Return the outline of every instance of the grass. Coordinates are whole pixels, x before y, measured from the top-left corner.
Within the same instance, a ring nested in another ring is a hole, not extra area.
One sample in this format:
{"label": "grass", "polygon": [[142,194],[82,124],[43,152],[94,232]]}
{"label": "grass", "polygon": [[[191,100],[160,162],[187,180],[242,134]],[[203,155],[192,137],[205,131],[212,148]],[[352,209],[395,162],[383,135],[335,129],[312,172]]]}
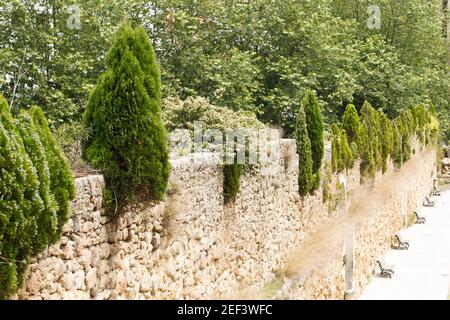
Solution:
{"label": "grass", "polygon": [[281,272],[277,272],[274,279],[265,285],[263,289],[263,298],[266,299],[271,299],[275,295],[277,291],[281,289],[283,285],[283,276]]}
{"label": "grass", "polygon": [[412,226],[416,223],[416,219],[415,215],[411,214],[408,215],[407,226],[408,228]]}

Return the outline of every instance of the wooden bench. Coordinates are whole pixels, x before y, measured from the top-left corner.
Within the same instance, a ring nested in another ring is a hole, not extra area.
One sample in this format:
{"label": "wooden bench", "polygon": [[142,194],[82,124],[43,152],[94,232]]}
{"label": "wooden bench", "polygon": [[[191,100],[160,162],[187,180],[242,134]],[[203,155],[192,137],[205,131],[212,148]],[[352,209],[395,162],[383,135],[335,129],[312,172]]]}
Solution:
{"label": "wooden bench", "polygon": [[428,207],[433,207],[435,206],[435,202],[431,201],[428,197],[427,195],[425,198],[425,202],[424,202],[423,206]]}
{"label": "wooden bench", "polygon": [[414,211],[414,214],[416,218],[416,222],[414,223],[419,224],[425,224],[426,222],[426,218],[424,216],[418,215],[420,214],[416,211]]}
{"label": "wooden bench", "polygon": [[435,186],[433,186],[433,188],[432,195],[435,196],[441,196],[441,191]]}
{"label": "wooden bench", "polygon": [[380,274],[381,276],[386,275],[390,278],[392,278],[392,276],[394,273],[394,267],[392,266],[386,265],[384,261],[382,260],[378,260],[376,261],[378,265],[380,270]]}
{"label": "wooden bench", "polygon": [[403,237],[399,234],[397,234],[394,236],[397,243],[397,245],[392,247],[395,249],[403,249],[408,250],[409,248],[409,241],[402,238]]}

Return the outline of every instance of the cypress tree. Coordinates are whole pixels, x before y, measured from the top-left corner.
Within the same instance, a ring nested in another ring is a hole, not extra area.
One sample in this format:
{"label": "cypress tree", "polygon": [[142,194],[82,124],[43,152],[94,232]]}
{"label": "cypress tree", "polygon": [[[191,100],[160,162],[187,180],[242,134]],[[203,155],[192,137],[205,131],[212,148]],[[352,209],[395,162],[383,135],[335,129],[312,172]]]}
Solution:
{"label": "cypress tree", "polygon": [[319,104],[318,103],[317,98],[314,92],[308,91],[302,102],[306,118],[307,127],[308,135],[311,145],[311,151],[313,164],[312,168],[313,176],[313,180],[310,186],[312,191],[316,190],[320,184],[320,170],[322,163],[324,155],[324,140],[323,133],[324,129],[323,120]]}
{"label": "cypress tree", "polygon": [[402,161],[403,163],[410,159],[411,153],[412,153],[411,140],[412,137],[415,132],[415,127],[414,118],[410,110],[403,110],[399,116],[399,124],[398,128],[401,135],[401,147]]}
{"label": "cypress tree", "polygon": [[379,112],[380,126],[381,131],[380,132],[380,142],[382,154],[382,173],[386,172],[387,168],[387,162],[388,156],[392,153],[393,145],[393,131],[391,122],[383,112]]}
{"label": "cypress tree", "polygon": [[29,113],[22,111],[16,119],[12,117],[6,100],[0,95],[0,237],[0,299],[6,298],[15,291],[22,283],[29,256],[38,254],[51,243],[56,241],[59,237],[62,225],[65,221],[64,217],[68,216],[69,203],[74,197],[74,182],[69,168],[49,129],[42,110],[33,106]]}
{"label": "cypress tree", "polygon": [[299,173],[298,177],[299,191],[300,195],[305,196],[311,189],[311,184],[313,172],[313,161],[312,157],[311,144],[308,133],[305,112],[302,105],[298,113],[297,117],[295,134],[296,138],[297,145],[297,149],[299,156]]}
{"label": "cypress tree", "polygon": [[340,133],[340,145],[341,157],[340,155],[341,161],[341,170],[344,170],[345,168],[349,168],[353,167],[354,163],[354,159],[348,140],[347,135],[345,130],[341,130]]}
{"label": "cypress tree", "polygon": [[393,142],[393,146],[391,154],[392,158],[392,159],[397,166],[399,168],[402,164],[402,138],[401,131],[399,128],[399,123],[398,118],[393,121],[392,122]]}
{"label": "cypress tree", "polygon": [[145,32],[142,28],[133,29],[126,21],[118,30],[111,48],[106,57],[107,70],[100,77],[96,87],[90,97],[84,116],[85,125],[91,128],[92,134],[85,146],[84,157],[95,167],[103,170],[106,179],[109,195],[116,200],[109,199],[111,205],[115,204],[120,208],[126,201],[131,199],[133,192],[149,194],[155,199],[160,200],[164,195],[167,185],[169,170],[167,139],[167,135],[161,119],[161,94],[160,71],[152,46]]}
{"label": "cypress tree", "polygon": [[347,134],[345,130],[334,124],[332,128],[332,132],[333,136],[332,141],[332,167],[335,172],[342,172],[347,168],[351,168],[354,164],[354,159],[348,140]]}
{"label": "cypress tree", "polygon": [[57,233],[58,220],[57,216],[58,208],[55,198],[51,190],[51,184],[50,179],[51,175],[48,164],[47,156],[34,124],[29,114],[22,110],[16,122],[16,125],[19,131],[26,151],[36,170],[39,182],[39,194],[43,202],[44,207],[35,218],[37,225],[37,233],[34,240],[33,247],[33,253],[36,254],[40,252],[51,242],[57,238],[56,231]]}
{"label": "cypress tree", "polygon": [[362,125],[361,136],[362,141],[361,145],[363,146],[361,154],[361,177],[365,176],[374,177],[376,169],[381,167],[382,162],[381,151],[381,145],[379,141],[380,127],[379,123],[378,112],[367,102],[365,102],[361,110],[361,121]]}
{"label": "cypress tree", "polygon": [[15,125],[6,100],[0,94],[0,196],[0,299],[4,299],[17,289],[22,280],[22,276],[26,268],[27,257],[33,252],[33,243],[37,235],[37,227],[36,218],[43,209],[44,205],[39,193],[39,182],[36,170],[26,151],[19,133]]}
{"label": "cypress tree", "polygon": [[70,213],[70,203],[75,197],[75,184],[69,163],[60,147],[56,141],[49,128],[48,123],[41,108],[35,106],[30,109],[29,112],[32,122],[44,149],[48,163],[48,167],[50,172],[50,190],[56,200],[58,208],[56,215],[57,215],[57,230],[50,242],[55,242],[59,236],[64,225],[68,221]]}
{"label": "cypress tree", "polygon": [[349,144],[352,146],[352,150],[354,157],[358,157],[359,153],[359,146],[361,143],[361,125],[359,117],[356,109],[353,104],[349,104],[346,108],[342,120],[342,126],[345,131],[347,135]]}
{"label": "cypress tree", "polygon": [[224,202],[227,203],[234,201],[238,192],[240,188],[240,178],[242,171],[242,165],[237,163],[233,164],[228,164],[224,165],[223,174],[224,172],[224,183],[223,187],[224,193]]}
{"label": "cypress tree", "polygon": [[340,129],[338,125],[337,124],[333,124],[331,128],[332,134],[332,139],[331,143],[332,147],[332,166],[333,172],[339,172],[341,168],[340,161],[341,163],[341,157],[342,151],[341,153],[340,136]]}

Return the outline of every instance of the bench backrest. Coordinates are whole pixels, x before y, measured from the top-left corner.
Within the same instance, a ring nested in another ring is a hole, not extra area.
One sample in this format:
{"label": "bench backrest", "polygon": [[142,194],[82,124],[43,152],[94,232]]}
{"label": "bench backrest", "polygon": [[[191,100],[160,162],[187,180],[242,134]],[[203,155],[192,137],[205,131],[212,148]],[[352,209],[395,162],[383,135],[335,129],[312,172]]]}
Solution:
{"label": "bench backrest", "polygon": [[378,265],[380,268],[380,269],[384,269],[381,262],[378,260],[376,261]]}

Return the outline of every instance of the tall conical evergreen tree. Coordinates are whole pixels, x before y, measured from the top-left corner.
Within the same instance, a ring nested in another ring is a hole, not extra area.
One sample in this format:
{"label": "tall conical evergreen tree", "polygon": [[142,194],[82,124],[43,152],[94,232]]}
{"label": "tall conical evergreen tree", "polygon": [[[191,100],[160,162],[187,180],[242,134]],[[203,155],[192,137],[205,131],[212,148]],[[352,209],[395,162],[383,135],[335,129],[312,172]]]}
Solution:
{"label": "tall conical evergreen tree", "polygon": [[382,159],[381,144],[379,140],[380,132],[380,124],[378,112],[367,102],[365,102],[361,110],[361,120],[362,126],[361,135],[362,139],[361,164],[361,175],[363,179],[366,176],[373,178],[377,169],[381,169]]}
{"label": "tall conical evergreen tree", "polygon": [[37,225],[36,218],[45,207],[40,196],[38,175],[26,151],[19,133],[15,125],[6,100],[0,95],[0,198],[0,299],[7,298],[9,294],[15,291],[20,283],[25,270],[27,257],[33,252],[33,243],[37,235]]}
{"label": "tall conical evergreen tree", "polygon": [[312,168],[313,176],[313,180],[310,186],[311,190],[312,191],[318,188],[320,184],[320,170],[322,163],[324,155],[324,141],[323,132],[324,130],[323,119],[320,108],[315,93],[311,91],[308,91],[302,102],[303,107],[305,112],[307,127],[308,135],[311,145],[311,151],[313,164]]}
{"label": "tall conical evergreen tree", "polygon": [[414,118],[410,110],[403,110],[398,117],[399,121],[398,126],[401,137],[402,157],[402,163],[403,163],[409,160],[412,152],[411,140],[414,133],[416,129]]}
{"label": "tall conical evergreen tree", "polygon": [[112,47],[108,53],[106,59],[107,70],[99,79],[96,87],[89,100],[84,117],[85,123],[93,132],[85,147],[84,156],[94,166],[102,170],[105,176],[110,197],[111,205],[122,206],[132,196],[133,192],[140,192],[150,193],[154,199],[162,199],[166,189],[169,173],[168,153],[166,132],[161,119],[161,94],[160,71],[152,46],[143,28],[133,29],[126,21],[118,30]]}
{"label": "tall conical evergreen tree", "polygon": [[299,172],[298,177],[299,191],[300,195],[305,196],[310,192],[311,188],[311,184],[313,172],[313,164],[311,148],[311,144],[308,133],[305,112],[303,106],[300,106],[299,111],[297,117],[296,128],[295,133],[297,145],[297,151],[299,155]]}
{"label": "tall conical evergreen tree", "polygon": [[356,109],[354,105],[353,104],[349,104],[346,108],[346,109],[342,118],[342,126],[343,128],[346,132],[348,136],[349,141],[352,142],[357,140],[358,136],[360,133],[360,126],[361,126],[358,114]]}
{"label": "tall conical evergreen tree", "polygon": [[393,143],[391,157],[394,163],[399,167],[402,165],[402,137],[401,133],[400,124],[399,118],[397,118],[392,121]]}
{"label": "tall conical evergreen tree", "polygon": [[47,158],[50,175],[50,190],[56,200],[58,208],[57,215],[57,231],[50,240],[54,242],[58,239],[64,225],[68,221],[70,213],[70,203],[75,197],[75,184],[71,169],[68,161],[49,128],[47,120],[41,108],[34,106],[29,110],[30,117],[41,142]]}
{"label": "tall conical evergreen tree", "polygon": [[350,144],[354,158],[359,156],[359,152],[361,141],[361,125],[357,110],[353,104],[349,104],[346,109],[342,118],[342,127],[345,131],[347,135],[349,144]]}
{"label": "tall conical evergreen tree", "polygon": [[37,233],[35,236],[33,247],[33,254],[39,253],[50,243],[57,238],[57,232],[58,220],[57,216],[58,206],[51,190],[51,183],[50,179],[51,175],[48,164],[47,156],[35,126],[29,114],[25,111],[21,111],[16,121],[16,125],[20,133],[25,149],[31,160],[36,170],[39,181],[39,194],[43,202],[44,209],[35,217],[37,225]]}
{"label": "tall conical evergreen tree", "polygon": [[393,131],[392,124],[390,120],[384,113],[380,111],[379,113],[380,127],[380,141],[382,153],[382,173],[386,172],[388,163],[387,162],[389,156],[392,152],[393,146]]}
{"label": "tall conical evergreen tree", "polygon": [[49,129],[42,110],[35,107],[31,108],[30,113],[23,111],[14,119],[4,98],[0,95],[0,247],[0,299],[6,298],[21,285],[29,256],[39,254],[50,244],[58,239],[63,224],[67,219],[70,201],[74,195],[74,183],[70,169]]}

